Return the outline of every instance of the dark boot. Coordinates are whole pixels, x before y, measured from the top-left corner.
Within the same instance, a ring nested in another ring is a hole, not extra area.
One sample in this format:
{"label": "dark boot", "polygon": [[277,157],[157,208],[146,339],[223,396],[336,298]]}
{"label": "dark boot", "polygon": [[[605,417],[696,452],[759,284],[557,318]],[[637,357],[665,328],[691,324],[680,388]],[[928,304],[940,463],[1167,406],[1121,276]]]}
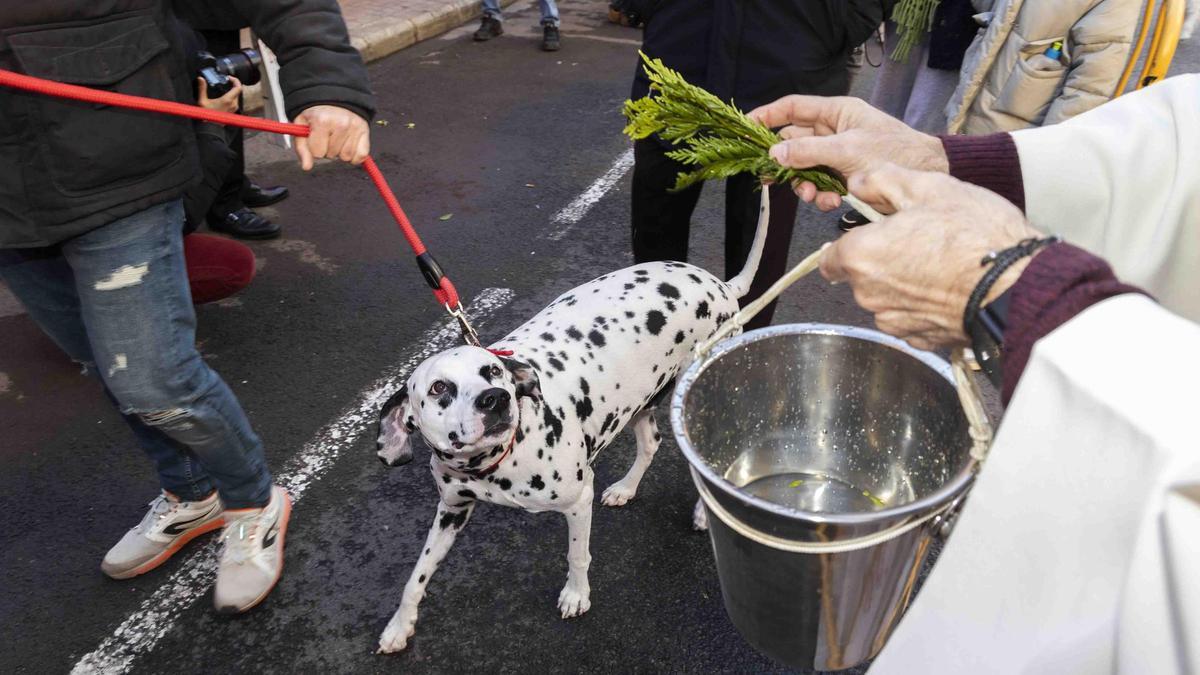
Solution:
{"label": "dark boot", "polygon": [[473,36],[475,41],[486,41],[503,34],[503,29],[502,22],[495,18],[490,16],[484,16],[480,26]]}
{"label": "dark boot", "polygon": [[543,34],[542,49],[545,51],[557,51],[561,48],[560,33],[558,26],[550,24],[545,24],[543,28]]}
{"label": "dark boot", "polygon": [[252,182],[247,182],[240,195],[243,202],[247,207],[254,208],[269,206],[281,201],[289,196],[288,188],[283,186],[267,187],[262,187]]}

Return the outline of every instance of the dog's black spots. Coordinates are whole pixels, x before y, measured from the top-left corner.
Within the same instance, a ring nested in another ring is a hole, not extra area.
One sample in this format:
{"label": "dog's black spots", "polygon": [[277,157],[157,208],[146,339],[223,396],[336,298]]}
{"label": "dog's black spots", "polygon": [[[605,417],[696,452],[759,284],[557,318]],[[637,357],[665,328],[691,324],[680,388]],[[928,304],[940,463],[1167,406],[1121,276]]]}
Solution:
{"label": "dog's black spots", "polygon": [[425,402],[426,401],[422,400],[419,402],[419,406],[422,408],[426,407],[425,406]]}
{"label": "dog's black spots", "polygon": [[567,302],[566,305],[569,306],[573,306],[577,304],[577,300],[573,298]]}
{"label": "dog's black spots", "polygon": [[654,373],[658,372],[659,366],[658,364],[655,364],[652,369],[652,373]]}
{"label": "dog's black spots", "polygon": [[666,319],[662,312],[656,310],[652,310],[647,314],[646,329],[653,335],[658,335],[666,323]]}
{"label": "dog's black spots", "polygon": [[467,468],[477,468],[483,461],[488,455],[485,453],[479,453],[470,459],[467,464]]}
{"label": "dog's black spots", "polygon": [[431,549],[427,548],[424,550],[424,554],[428,555],[431,551]]}
{"label": "dog's black spots", "polygon": [[697,284],[702,283],[702,279],[698,276],[692,273],[688,273],[687,277]]}
{"label": "dog's black spots", "polygon": [[656,432],[653,437],[655,442],[659,442],[663,439],[660,433]]}
{"label": "dog's black spots", "polygon": [[540,335],[541,339],[547,342],[555,342],[555,336],[549,332],[545,332]]}
{"label": "dog's black spots", "polygon": [[439,450],[435,450],[434,453],[439,459],[445,460],[449,460],[452,456]]}
{"label": "dog's black spots", "polygon": [[606,417],[599,432],[603,435],[609,430],[610,424],[615,431],[617,424],[617,416],[613,413],[609,413]]}
{"label": "dog's black spots", "polygon": [[448,474],[443,474],[441,477],[444,483],[448,484],[451,482],[451,478]]}
{"label": "dog's black spots", "polygon": [[662,373],[658,379],[658,380],[656,384],[656,388],[661,387],[665,380],[667,375],[667,373]]}
{"label": "dog's black spots", "polygon": [[462,489],[458,491],[458,495],[465,498],[475,500],[476,496],[474,492],[468,489]]}
{"label": "dog's black spots", "polygon": [[437,403],[440,408],[444,409],[448,408],[455,398],[448,393],[441,396],[437,399]]}
{"label": "dog's black spots", "polygon": [[684,341],[686,336],[683,331],[679,331],[676,336],[674,340],[675,344],[680,344]]}
{"label": "dog's black spots", "polygon": [[719,326],[723,324],[731,318],[731,315],[727,313],[720,313],[716,318],[716,324]]}
{"label": "dog's black spots", "polygon": [[524,439],[527,432],[519,428],[515,431],[515,443],[521,443]]}
{"label": "dog's black spots", "polygon": [[439,525],[440,529],[446,529],[450,526],[457,530],[464,525],[467,518],[467,509],[456,512],[446,512],[440,520]]}
{"label": "dog's black spots", "polygon": [[646,277],[638,277],[636,278],[635,279],[635,283],[640,284],[648,283],[650,278]]}
{"label": "dog's black spots", "polygon": [[512,485],[511,481],[506,478],[501,478],[496,481],[496,483],[500,489],[506,491],[510,489]]}
{"label": "dog's black spots", "polygon": [[707,318],[711,315],[707,301],[701,301],[697,307],[695,315],[697,319],[702,319]]}
{"label": "dog's black spots", "polygon": [[584,439],[585,441],[585,447],[587,452],[587,456],[590,458],[595,454],[597,445],[595,438],[589,435],[585,435]]}
{"label": "dog's black spots", "polygon": [[631,290],[635,288],[635,284],[631,283],[628,283],[624,284],[624,289],[627,290]]}
{"label": "dog's black spots", "polygon": [[557,500],[558,496],[556,492],[552,491],[551,492],[550,499],[553,500]]}
{"label": "dog's black spots", "polygon": [[606,340],[602,333],[596,330],[591,330],[588,335],[589,341],[598,347],[604,347],[606,343]]}
{"label": "dog's black spots", "polygon": [[584,395],[588,395],[590,392],[590,386],[586,378],[580,377],[580,386],[581,390]]}
{"label": "dog's black spots", "polygon": [[563,430],[563,424],[559,416],[556,416],[548,404],[543,407],[543,416],[544,426],[548,429],[546,437],[546,444],[549,448],[555,446],[561,437]]}
{"label": "dog's black spots", "polygon": [[577,480],[582,481],[583,479],[583,472],[580,468],[577,472]]}
{"label": "dog's black spots", "polygon": [[529,365],[536,371],[541,370],[541,366],[533,359],[527,359]]}
{"label": "dog's black spots", "polygon": [[634,269],[634,274],[640,276],[646,276],[650,273],[649,272],[643,269],[636,269],[635,271]]}
{"label": "dog's black spots", "polygon": [[625,311],[625,314],[626,318],[633,318],[636,316],[634,312],[630,311]]}
{"label": "dog's black spots", "polygon": [[489,454],[489,456],[494,456],[501,453],[504,449],[504,445],[498,445],[493,448]]}
{"label": "dog's black spots", "polygon": [[725,288],[723,286],[718,288],[722,298],[724,299],[728,299],[729,297],[727,292]]}
{"label": "dog's black spots", "polygon": [[565,367],[562,361],[557,358],[553,356],[549,356],[548,360],[551,366],[556,370],[560,372],[564,371]]}
{"label": "dog's black spots", "polygon": [[479,375],[487,382],[491,384],[493,380],[493,376],[491,370],[491,366],[487,365],[483,365],[479,371]]}
{"label": "dog's black spots", "polygon": [[530,487],[535,490],[543,490],[545,487],[545,483],[540,475],[534,475],[530,481]]}
{"label": "dog's black spots", "polygon": [[634,326],[634,329],[635,333],[640,334],[641,332],[641,328],[638,326]]}
{"label": "dog's black spots", "polygon": [[591,399],[585,396],[581,401],[575,402],[576,414],[581,423],[590,417],[594,411]]}
{"label": "dog's black spots", "polygon": [[619,390],[621,386],[620,383],[616,383],[615,388],[615,389]]}
{"label": "dog's black spots", "polygon": [[552,475],[552,479],[555,481],[560,481],[560,483],[562,479],[561,476],[557,470],[554,470],[553,474]]}
{"label": "dog's black spots", "polygon": [[671,301],[667,301],[665,304],[667,311],[673,313],[676,309],[675,303]]}
{"label": "dog's black spots", "polygon": [[670,299],[680,299],[680,292],[676,287],[663,281],[657,288],[659,294]]}
{"label": "dog's black spots", "polygon": [[710,292],[706,292],[706,296],[710,301],[715,300],[715,296]]}
{"label": "dog's black spots", "polygon": [[418,580],[419,582],[420,583],[424,583],[426,578],[426,575],[422,574],[423,575],[420,575]]}

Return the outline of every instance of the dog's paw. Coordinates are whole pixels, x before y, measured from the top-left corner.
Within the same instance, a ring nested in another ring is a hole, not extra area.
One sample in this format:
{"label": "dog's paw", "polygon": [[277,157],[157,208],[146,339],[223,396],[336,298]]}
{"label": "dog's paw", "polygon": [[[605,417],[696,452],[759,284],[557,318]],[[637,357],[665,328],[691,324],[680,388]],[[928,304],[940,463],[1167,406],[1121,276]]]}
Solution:
{"label": "dog's paw", "polygon": [[563,620],[581,615],[590,609],[590,591],[581,592],[576,589],[570,584],[563,588],[560,594],[558,602],[558,607],[561,611]]}
{"label": "dog's paw", "polygon": [[693,515],[693,528],[697,531],[706,531],[708,528],[708,515],[702,500],[698,500],[694,508]]}
{"label": "dog's paw", "polygon": [[622,481],[618,481],[607,488],[602,495],[602,503],[607,506],[614,507],[622,506],[629,502],[636,494],[636,489],[626,486]]}
{"label": "dog's paw", "polygon": [[378,653],[382,654],[399,652],[406,648],[408,640],[415,632],[415,623],[404,620],[397,621],[394,617],[380,637]]}

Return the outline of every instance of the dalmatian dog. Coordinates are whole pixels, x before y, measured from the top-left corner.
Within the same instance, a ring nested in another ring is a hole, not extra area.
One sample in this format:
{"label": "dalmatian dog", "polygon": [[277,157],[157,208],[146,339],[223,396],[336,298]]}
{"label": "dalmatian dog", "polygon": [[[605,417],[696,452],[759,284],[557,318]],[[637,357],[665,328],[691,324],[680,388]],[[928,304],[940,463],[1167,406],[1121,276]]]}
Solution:
{"label": "dalmatian dog", "polygon": [[564,619],[581,615],[590,608],[589,543],[594,494],[591,461],[630,423],[638,446],[635,460],[625,476],[605,489],[600,499],[606,506],[623,506],[634,497],[661,441],[652,404],[690,360],[696,343],[707,339],[738,310],[738,300],[748,293],[760,260],[767,230],[768,191],[763,189],[758,229],[746,267],[728,283],[697,267],[677,262],[643,263],[601,277],[565,293],[529,321],[487,349],[465,346],[438,353],[421,363],[381,410],[378,457],[392,467],[412,461],[411,438],[418,433],[431,450],[430,467],[440,495],[436,516],[398,607],[379,640],[380,653],[403,651],[413,633],[427,585],[479,501],[521,508],[530,512],[560,511],[569,529],[568,576],[557,605]]}

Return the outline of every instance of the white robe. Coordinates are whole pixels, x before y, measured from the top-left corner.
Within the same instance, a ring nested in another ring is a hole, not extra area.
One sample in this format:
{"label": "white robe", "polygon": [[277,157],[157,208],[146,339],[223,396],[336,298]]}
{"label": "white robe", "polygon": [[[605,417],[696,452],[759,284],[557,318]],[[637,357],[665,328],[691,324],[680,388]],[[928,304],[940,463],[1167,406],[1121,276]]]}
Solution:
{"label": "white robe", "polygon": [[871,675],[954,674],[1078,674],[1107,673],[1168,675],[1200,672],[1200,427],[1200,326],[1175,316],[1143,296],[1124,294],[1091,307],[1037,343],[976,486],[933,573],[870,671]]}
{"label": "white robe", "polygon": [[1184,320],[1200,321],[1200,75],[1175,77],[1056,126],[1014,133],[1026,188],[1027,214],[1035,227],[1057,233],[1110,261],[1119,277],[1156,295],[1162,307],[1139,295],[1118,296],[1091,307],[1037,343],[965,509],[933,573],[870,671],[872,675],[1021,673],[1044,674],[1200,675],[1200,388],[1200,325]]}

